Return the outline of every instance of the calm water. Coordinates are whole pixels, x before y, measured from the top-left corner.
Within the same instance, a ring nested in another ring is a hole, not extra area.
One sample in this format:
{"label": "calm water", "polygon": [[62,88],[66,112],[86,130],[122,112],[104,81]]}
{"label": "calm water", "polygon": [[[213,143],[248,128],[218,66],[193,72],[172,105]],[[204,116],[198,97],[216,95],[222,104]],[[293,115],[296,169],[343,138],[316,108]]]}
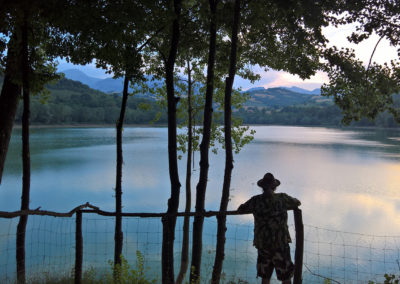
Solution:
{"label": "calm water", "polygon": [[[377,236],[400,236],[400,130],[366,130],[268,126],[258,126],[254,141],[236,155],[232,179],[231,203],[228,207],[232,210],[260,191],[256,184],[266,171],[271,171],[281,182],[279,190],[301,199],[304,223],[310,228],[317,227]],[[111,128],[32,128],[31,137],[32,181],[30,207],[67,212],[79,204],[89,202],[106,210],[114,210],[115,162],[115,130]],[[169,184],[166,128],[124,128],[123,210],[127,212],[164,212],[170,192]],[[2,183],[0,187],[0,210],[18,210],[21,191],[21,177],[20,130],[16,129],[13,134]],[[207,210],[218,210],[224,167],[224,154],[222,150],[216,155],[211,154],[210,169],[206,205]],[[196,156],[192,187],[195,188],[199,171],[198,156]],[[252,216],[235,217],[234,223],[251,224]],[[185,168],[185,158],[180,163],[181,184],[184,184]],[[182,188],[181,208],[183,208],[184,189]],[[161,228],[143,224],[151,227],[159,233]],[[112,235],[112,223],[108,232]]]}
{"label": "calm water", "polygon": [[[232,193],[230,209],[234,209],[253,195],[260,192],[255,183],[267,171],[273,172],[282,184],[278,189],[302,200],[304,220],[307,224],[348,231],[389,235],[394,234],[400,235],[400,130],[349,130],[317,128],[265,126],[253,127],[257,132],[254,141],[235,156],[235,165],[232,178]],[[32,179],[30,208],[66,211],[87,201],[106,210],[114,210],[115,164],[115,130],[111,128],[45,128],[32,130],[31,141]],[[123,195],[124,211],[165,212],[169,191],[169,185],[166,128],[124,128],[124,152]],[[13,134],[2,183],[0,187],[0,210],[18,210],[21,188],[21,175],[20,132],[17,128]],[[206,208],[212,210],[218,209],[224,168],[224,154],[221,150],[218,155],[211,155],[210,169]],[[198,157],[196,157],[192,187],[196,185],[198,170]],[[180,161],[181,184],[184,184],[185,160]],[[182,208],[184,195],[182,187]]]}

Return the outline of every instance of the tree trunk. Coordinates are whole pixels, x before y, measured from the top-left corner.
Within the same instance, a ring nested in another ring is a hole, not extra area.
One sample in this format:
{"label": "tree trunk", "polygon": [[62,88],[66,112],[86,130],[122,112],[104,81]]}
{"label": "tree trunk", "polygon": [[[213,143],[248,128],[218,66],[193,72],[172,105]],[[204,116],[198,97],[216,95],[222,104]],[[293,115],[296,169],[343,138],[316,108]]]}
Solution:
{"label": "tree trunk", "polygon": [[[122,170],[123,162],[122,139],[122,134],[127,102],[128,96],[128,86],[130,79],[126,73],[125,75],[122,100],[119,119],[118,119],[116,127],[116,157],[116,185],[115,189],[116,199],[116,213],[115,232],[114,265],[120,265],[121,263],[122,246],[123,242],[122,223],[122,216],[120,215],[122,211]],[[114,271],[114,278],[117,277],[115,269]]]}
{"label": "tree trunk", "polygon": [[[26,14],[25,13],[22,28],[22,39],[21,43],[22,49],[22,73],[23,99],[24,107],[22,121],[22,158],[23,166],[21,206],[21,210],[29,210],[30,188],[30,161],[29,138],[30,101],[29,94],[29,73],[28,48],[28,30]],[[21,216],[17,227],[16,248],[17,276],[17,283],[26,283],[25,268],[25,244],[26,226],[28,217],[27,215]]]}
{"label": "tree trunk", "polygon": [[[204,117],[203,134],[202,141],[200,145],[200,172],[199,181],[196,188],[196,201],[195,212],[203,212],[205,207],[205,197],[207,184],[209,164],[209,149],[211,132],[212,114],[212,103],[214,88],[214,71],[216,48],[216,12],[218,0],[209,0],[210,12],[210,35],[209,52],[207,74],[206,99],[205,97]],[[190,283],[195,283],[200,277],[202,245],[202,237],[204,217],[200,216],[194,216],[193,231],[192,258],[191,268]]]}
{"label": "tree trunk", "polygon": [[19,99],[21,92],[21,87],[13,81],[13,77],[18,73],[15,69],[20,69],[19,56],[18,47],[14,47],[18,40],[15,30],[10,39],[8,46],[6,66],[4,79],[0,97],[0,183],[1,185],[3,171],[13,126],[18,106]]}
{"label": "tree trunk", "polygon": [[[165,75],[167,91],[168,117],[168,147],[169,169],[171,188],[171,196],[168,202],[168,206],[167,213],[175,213],[178,211],[179,201],[180,186],[178,170],[177,151],[177,136],[176,105],[179,99],[175,97],[174,86],[174,68],[177,52],[180,34],[180,28],[179,24],[181,9],[181,0],[174,0],[174,12],[176,16],[173,20],[170,49],[168,58],[165,64]],[[162,259],[162,283],[174,283],[174,258],[173,251],[175,235],[176,216],[167,216],[162,219],[163,225]]]}
{"label": "tree trunk", "polygon": [[[232,25],[231,48],[229,72],[229,75],[226,79],[225,94],[224,117],[225,145],[226,155],[223,188],[220,206],[220,211],[226,211],[228,206],[231,177],[233,166],[232,139],[231,132],[231,116],[232,112],[231,107],[231,96],[234,77],[236,72],[237,52],[237,46],[240,15],[240,0],[235,0],[233,25]],[[224,257],[226,225],[226,214],[217,216],[218,223],[216,252],[212,276],[212,284],[219,284]]]}
{"label": "tree trunk", "polygon": [[[190,212],[191,208],[191,174],[192,168],[191,166],[192,160],[192,106],[191,102],[192,98],[192,85],[190,63],[191,62],[187,61],[188,75],[188,138],[187,162],[186,177],[186,198],[185,211],[186,213]],[[181,258],[181,264],[179,273],[175,284],[181,284],[185,278],[189,262],[189,226],[190,216],[184,216],[183,233],[182,247]]]}

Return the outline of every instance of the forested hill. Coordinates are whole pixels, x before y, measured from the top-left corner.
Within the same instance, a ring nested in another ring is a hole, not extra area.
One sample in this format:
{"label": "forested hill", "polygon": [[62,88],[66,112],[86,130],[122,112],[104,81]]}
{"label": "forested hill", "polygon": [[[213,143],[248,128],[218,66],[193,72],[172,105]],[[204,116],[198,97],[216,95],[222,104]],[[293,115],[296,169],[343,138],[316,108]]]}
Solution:
{"label": "forested hill", "polygon": [[[121,94],[107,94],[89,87],[79,82],[67,79],[61,79],[57,83],[46,86],[50,93],[48,98],[44,100],[43,96],[37,95],[32,96],[31,103],[31,124],[59,125],[66,124],[114,124],[119,116],[121,101]],[[242,118],[245,124],[303,125],[308,126],[340,126],[342,117],[339,108],[329,99],[313,94],[302,94],[281,88],[273,88],[269,89],[258,88],[249,91],[250,99],[243,108],[234,111],[234,115]],[[161,109],[154,100],[133,96],[128,99],[126,118],[126,124],[150,124],[159,113],[163,114],[156,124],[167,124],[166,111]],[[360,122],[354,123],[355,126],[366,126],[397,127],[392,117],[384,112],[373,122],[364,119]],[[16,119],[16,123],[21,123],[22,111],[22,103],[20,103]],[[2,81],[0,77],[0,86]]]}
{"label": "forested hill", "polygon": [[[317,93],[320,90],[314,90],[307,93],[300,93],[284,88],[270,88],[268,89],[260,88],[249,89],[250,98],[243,108],[235,111],[235,115],[241,117],[246,124],[265,124],[288,125],[321,126],[341,126],[342,114],[338,106],[335,105],[331,98],[324,97]],[[373,122],[365,118],[351,124],[353,126],[398,127],[391,114],[386,113],[380,113]],[[394,106],[400,107],[400,97],[396,94]]]}
{"label": "forested hill", "polygon": [[[32,124],[113,124],[118,120],[121,103],[121,96],[118,94],[107,94],[90,88],[86,85],[79,82],[66,79],[61,79],[55,84],[50,84],[46,87],[51,93],[43,103],[43,97],[39,95],[32,96],[31,103],[31,120]],[[137,98],[133,96],[128,98],[125,122],[129,124],[148,124],[155,118],[157,113],[161,110],[155,101],[148,100],[144,98]],[[21,123],[22,111],[22,104],[20,104],[16,118],[17,123]],[[157,123],[166,123],[166,116],[164,113]]]}
{"label": "forested hill", "polygon": [[331,102],[332,100],[328,98],[322,96],[318,94],[308,93],[304,93],[296,92],[286,88],[280,87],[275,88],[256,88],[245,91],[250,94],[250,98],[246,104],[246,106],[255,107],[266,106],[273,107],[277,106],[282,107],[301,104],[318,103],[327,102]]}

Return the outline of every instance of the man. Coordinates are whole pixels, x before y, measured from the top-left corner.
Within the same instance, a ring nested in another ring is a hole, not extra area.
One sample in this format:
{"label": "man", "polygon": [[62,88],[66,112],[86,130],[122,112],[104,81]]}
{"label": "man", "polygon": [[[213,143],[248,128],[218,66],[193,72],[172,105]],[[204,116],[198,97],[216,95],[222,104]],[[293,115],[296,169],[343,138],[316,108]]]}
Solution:
{"label": "man", "polygon": [[269,284],[273,269],[275,268],[278,280],[282,281],[283,284],[290,284],[294,271],[294,266],[290,254],[290,249],[289,244],[291,240],[288,229],[287,220],[288,219],[287,210],[295,209],[301,204],[300,201],[284,193],[275,193],[276,188],[280,185],[280,181],[274,178],[271,173],[266,173],[262,179],[256,183],[263,189],[263,193],[255,196],[243,204],[239,206],[238,211],[245,213],[252,213],[255,221],[254,230],[254,246],[258,249],[257,268],[257,277],[262,277],[262,284]]}

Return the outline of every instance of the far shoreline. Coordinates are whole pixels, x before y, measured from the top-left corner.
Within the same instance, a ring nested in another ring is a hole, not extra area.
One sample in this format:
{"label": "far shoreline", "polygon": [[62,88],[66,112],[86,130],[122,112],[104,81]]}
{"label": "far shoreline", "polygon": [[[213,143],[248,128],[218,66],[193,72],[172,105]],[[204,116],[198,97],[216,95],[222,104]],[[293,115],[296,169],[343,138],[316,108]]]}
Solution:
{"label": "far shoreline", "polygon": [[[30,128],[114,128],[117,126],[114,124],[34,124],[30,125]],[[165,124],[124,124],[124,127],[166,127],[169,125]],[[22,125],[19,124],[15,124],[14,127],[17,128],[22,128]]]}
{"label": "far shoreline", "polygon": [[[256,126],[270,126],[289,127],[293,127],[326,128],[345,129],[349,130],[354,129],[359,129],[382,130],[400,130],[400,125],[397,127],[388,127],[366,126],[349,126],[341,125],[337,126],[333,125],[294,125],[272,124],[243,124],[243,126],[255,127]],[[29,127],[33,129],[56,128],[114,128],[117,126],[114,124],[33,124]],[[147,128],[151,127],[156,128],[163,128],[169,126],[166,124],[124,124],[124,127],[130,127]],[[14,128],[18,129],[22,129],[22,124],[14,124]],[[202,127],[202,125],[196,125],[196,127]]]}

